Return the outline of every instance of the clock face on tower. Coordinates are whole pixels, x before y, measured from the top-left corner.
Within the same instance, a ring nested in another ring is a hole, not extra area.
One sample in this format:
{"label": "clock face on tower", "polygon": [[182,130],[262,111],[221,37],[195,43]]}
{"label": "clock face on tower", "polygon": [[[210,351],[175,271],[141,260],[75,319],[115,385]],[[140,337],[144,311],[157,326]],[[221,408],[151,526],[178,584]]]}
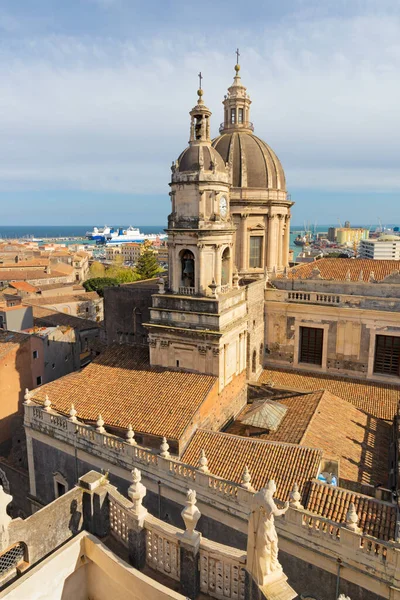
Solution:
{"label": "clock face on tower", "polygon": [[227,200],[225,196],[222,196],[220,199],[219,204],[219,208],[221,217],[224,218],[227,216],[228,206]]}

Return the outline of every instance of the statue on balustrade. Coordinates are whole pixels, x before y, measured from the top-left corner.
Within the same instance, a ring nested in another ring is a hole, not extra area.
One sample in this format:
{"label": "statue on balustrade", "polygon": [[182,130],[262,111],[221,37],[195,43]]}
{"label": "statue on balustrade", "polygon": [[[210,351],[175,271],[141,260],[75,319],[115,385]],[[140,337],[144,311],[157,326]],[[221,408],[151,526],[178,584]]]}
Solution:
{"label": "statue on balustrade", "polygon": [[278,575],[282,572],[282,568],[278,560],[278,538],[274,523],[274,518],[281,515],[285,514],[289,507],[289,503],[287,501],[283,509],[278,509],[273,498],[276,488],[276,483],[272,480],[254,495],[249,522],[247,552],[247,569],[257,584],[261,586],[267,583],[269,576],[275,573]]}

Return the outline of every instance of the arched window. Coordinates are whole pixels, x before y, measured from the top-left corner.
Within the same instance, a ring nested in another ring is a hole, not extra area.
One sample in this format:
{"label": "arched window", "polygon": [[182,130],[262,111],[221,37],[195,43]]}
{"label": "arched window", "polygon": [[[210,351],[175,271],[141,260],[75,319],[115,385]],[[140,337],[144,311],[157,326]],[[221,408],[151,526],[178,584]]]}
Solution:
{"label": "arched window", "polygon": [[254,373],[256,372],[257,364],[257,354],[256,350],[253,351],[252,362],[252,372]]}
{"label": "arched window", "polygon": [[189,250],[184,250],[180,252],[181,262],[181,278],[182,282],[181,285],[186,288],[195,288],[195,262],[193,253]]}
{"label": "arched window", "polygon": [[229,279],[230,271],[230,250],[228,247],[223,251],[222,258],[221,280],[221,285],[226,285],[230,283]]}

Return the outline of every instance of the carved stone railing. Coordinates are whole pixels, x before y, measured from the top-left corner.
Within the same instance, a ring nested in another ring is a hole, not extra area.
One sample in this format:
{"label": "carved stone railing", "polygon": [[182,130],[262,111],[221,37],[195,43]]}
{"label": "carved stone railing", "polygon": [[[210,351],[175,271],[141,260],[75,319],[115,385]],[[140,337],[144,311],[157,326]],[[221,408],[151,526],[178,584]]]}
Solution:
{"label": "carved stone railing", "polygon": [[341,302],[341,296],[336,294],[325,294],[309,292],[291,291],[293,292],[287,292],[286,299],[291,302],[303,302],[334,305],[339,305]]}
{"label": "carved stone railing", "polygon": [[220,293],[223,294],[227,293],[229,292],[231,288],[229,284],[224,284],[226,285],[221,285],[220,289]]}
{"label": "carved stone railing", "polygon": [[135,467],[140,469],[144,478],[163,483],[171,489],[191,488],[195,489],[200,499],[215,504],[224,510],[240,514],[243,519],[247,519],[251,499],[253,494],[238,484],[223,479],[209,473],[205,473],[172,457],[165,458],[155,451],[130,443],[124,439],[106,432],[100,433],[92,426],[77,422],[57,413],[53,410],[47,410],[31,401],[25,405],[25,426],[44,433],[67,444],[94,456],[100,457],[103,461],[123,467],[129,472]]}
{"label": "carved stone railing", "polygon": [[[132,445],[120,438],[107,433],[99,433],[91,426],[75,422],[57,413],[30,402],[25,408],[25,424],[27,428],[44,433],[90,455],[101,457],[107,469],[107,463],[115,464],[129,472],[135,467],[139,468],[145,481],[154,486],[159,482],[163,488],[163,495],[176,501],[176,492],[194,489],[205,510],[210,507],[210,516],[220,514],[222,520],[228,513],[231,521],[238,530],[245,534],[253,492],[238,484],[228,481],[170,457],[166,458],[155,452],[136,445]],[[292,544],[294,549],[300,544],[320,555],[321,553],[334,561],[339,558],[358,570],[363,569],[368,577],[378,578],[388,586],[396,584],[400,588],[400,544],[393,542],[384,542],[370,536],[348,530],[346,526],[304,510],[290,508],[283,519],[277,519],[275,525],[280,538],[287,548]],[[110,517],[112,533],[126,545],[126,529],[129,524],[126,520],[128,501],[121,496],[115,496],[118,501],[111,499]],[[154,522],[150,521],[148,529],[152,531],[151,546],[159,533],[154,527]],[[236,572],[226,567],[229,577],[236,577]],[[163,544],[162,552],[167,551],[170,555],[173,550]],[[167,535],[168,541],[175,530],[170,528]],[[154,548],[152,561],[159,561]],[[202,545],[204,557],[209,550]],[[168,564],[168,569],[174,571],[175,566]]]}
{"label": "carved stone railing", "polygon": [[190,295],[195,295],[196,292],[195,287],[180,286],[179,289],[179,294],[183,295],[187,295],[192,296]]}
{"label": "carved stone railing", "polygon": [[222,600],[226,598],[230,598],[234,600],[245,600],[245,577],[246,553],[208,540],[202,540],[200,547],[200,589],[203,593]]}
{"label": "carved stone railing", "polygon": [[146,539],[146,562],[148,566],[178,581],[180,580],[180,551],[178,533],[183,534],[183,531],[175,527],[165,523],[154,517],[148,516],[145,521]]}

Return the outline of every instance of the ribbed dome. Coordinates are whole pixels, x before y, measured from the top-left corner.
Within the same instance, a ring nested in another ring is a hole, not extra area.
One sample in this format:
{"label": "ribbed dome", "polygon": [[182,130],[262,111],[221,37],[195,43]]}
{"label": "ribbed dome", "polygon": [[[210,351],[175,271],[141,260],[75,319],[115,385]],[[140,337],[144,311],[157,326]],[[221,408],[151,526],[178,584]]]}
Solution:
{"label": "ribbed dome", "polygon": [[219,153],[210,146],[198,145],[191,145],[182,152],[178,159],[178,172],[197,171],[200,169],[200,152],[202,152],[204,170],[209,171],[213,170],[213,162],[217,171],[225,172],[225,164]]}
{"label": "ribbed dome", "polygon": [[262,140],[251,133],[236,131],[223,134],[213,140],[212,145],[219,153],[222,157],[223,161],[228,162],[231,157],[232,163],[232,186],[236,188],[253,188],[270,189],[286,191],[286,185],[284,172],[281,164],[278,158],[271,148]]}

